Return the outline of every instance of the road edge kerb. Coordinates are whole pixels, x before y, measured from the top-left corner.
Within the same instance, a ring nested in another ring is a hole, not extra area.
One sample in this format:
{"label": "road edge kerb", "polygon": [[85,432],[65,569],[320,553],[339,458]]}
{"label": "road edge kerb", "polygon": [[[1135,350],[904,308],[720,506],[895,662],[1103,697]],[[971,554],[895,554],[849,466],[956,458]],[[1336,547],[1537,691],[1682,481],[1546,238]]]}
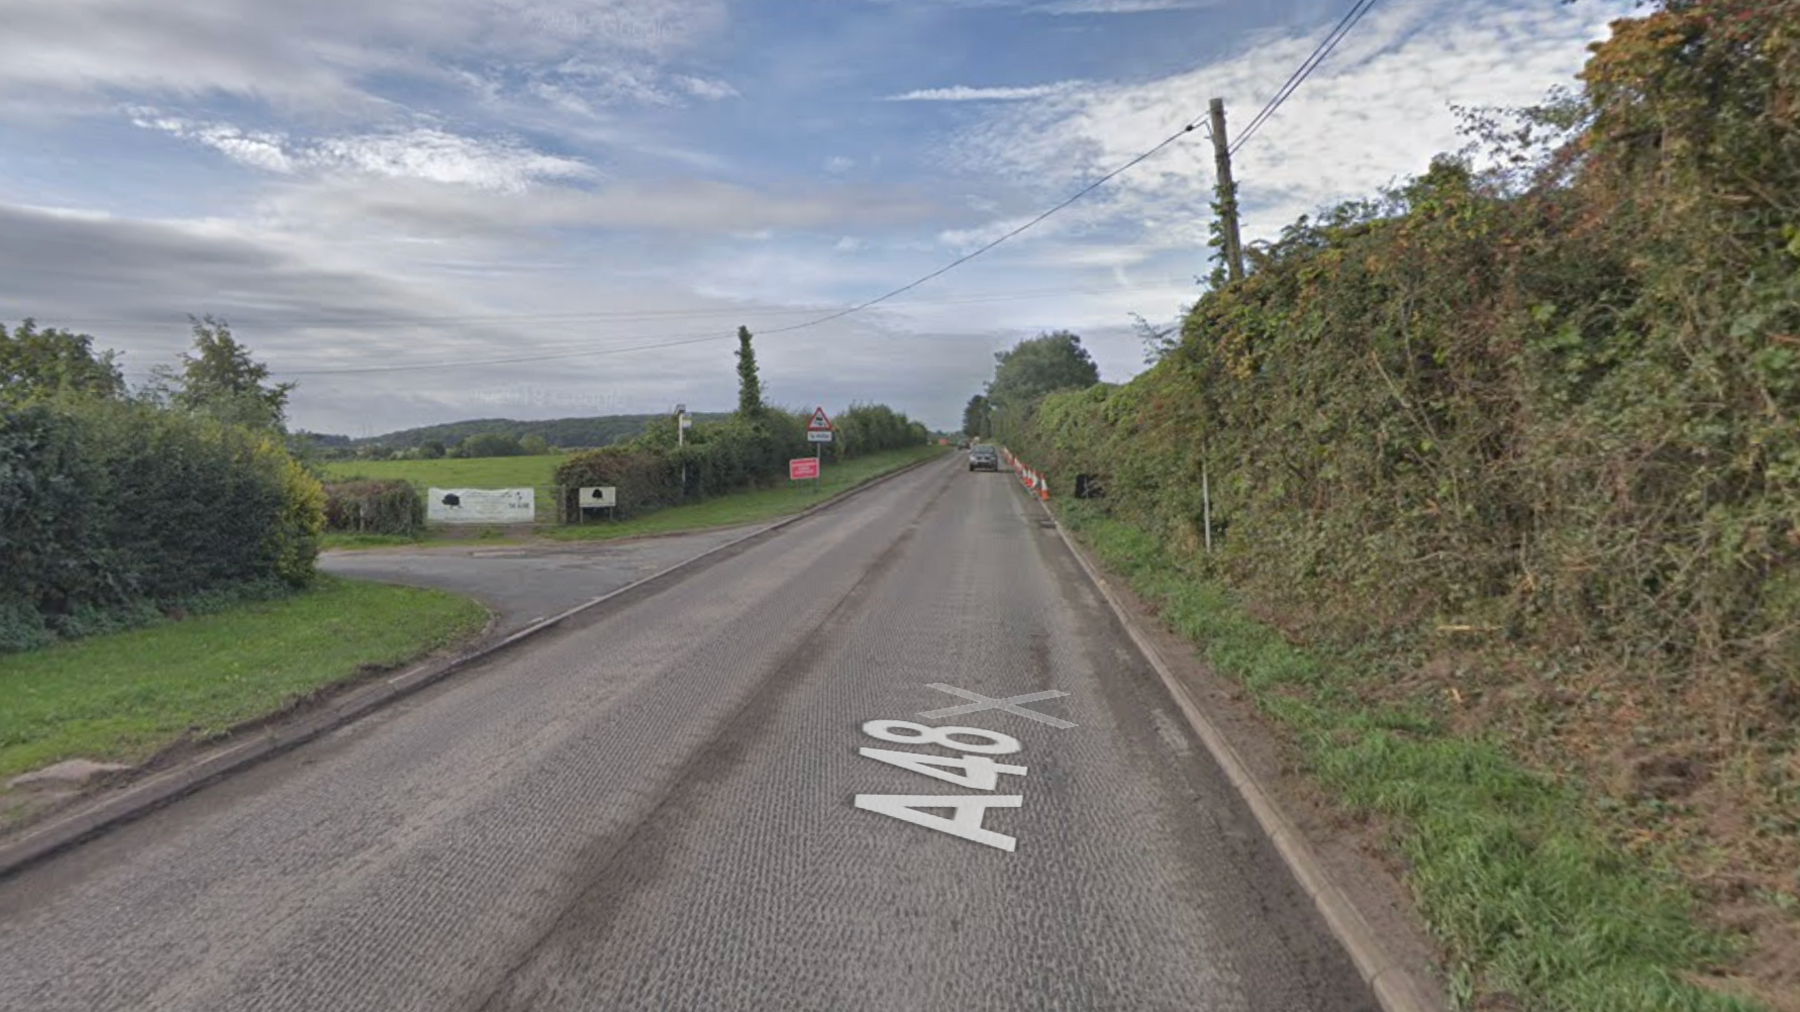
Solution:
{"label": "road edge kerb", "polygon": [[1384,1012],[1444,1012],[1411,972],[1394,960],[1361,912],[1332,879],[1303,836],[1252,774],[1233,746],[1205,714],[1169,666],[1161,651],[1114,592],[1106,576],[1071,536],[1047,503],[1033,499],[1053,521],[1063,542],[1177,704],[1188,723],[1247,806],[1297,882],[1306,891],[1334,937],[1344,949]]}
{"label": "road edge kerb", "polygon": [[199,790],[207,784],[321,736],[394,701],[410,695],[574,617],[630,595],[639,596],[732,549],[744,547],[902,475],[952,455],[925,457],[833,495],[811,506],[626,585],[531,624],[494,642],[485,642],[468,651],[418,664],[321,704],[316,710],[256,731],[177,768],[158,773],[90,805],[25,830],[17,838],[0,844],[0,881],[36,863]]}

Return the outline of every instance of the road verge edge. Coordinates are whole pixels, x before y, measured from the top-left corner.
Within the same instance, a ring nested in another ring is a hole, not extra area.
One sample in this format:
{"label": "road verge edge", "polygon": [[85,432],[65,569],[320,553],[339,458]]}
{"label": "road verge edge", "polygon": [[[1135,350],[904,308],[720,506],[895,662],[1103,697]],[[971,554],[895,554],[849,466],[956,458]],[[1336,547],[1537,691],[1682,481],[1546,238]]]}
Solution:
{"label": "road verge edge", "polygon": [[1047,503],[1039,502],[1073,557],[1104,600],[1138,650],[1157,675],[1189,725],[1240,796],[1294,878],[1311,899],[1328,929],[1341,945],[1385,1012],[1443,1012],[1423,985],[1391,955],[1365,917],[1331,877],[1302,834],[1253,775],[1230,742],[1201,709],[1154,642],[1113,589],[1106,575],[1056,517]]}

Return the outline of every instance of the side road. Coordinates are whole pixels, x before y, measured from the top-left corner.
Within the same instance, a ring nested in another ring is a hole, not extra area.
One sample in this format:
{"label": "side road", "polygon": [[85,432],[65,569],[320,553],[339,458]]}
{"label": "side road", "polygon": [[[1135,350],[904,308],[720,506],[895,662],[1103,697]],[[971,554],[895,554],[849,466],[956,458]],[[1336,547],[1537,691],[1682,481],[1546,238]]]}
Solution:
{"label": "side road", "polygon": [[[957,459],[950,455],[922,460],[839,493],[806,510],[771,523],[560,551],[537,567],[541,578],[531,579],[532,565],[521,560],[520,549],[488,548],[453,553],[446,565],[434,563],[445,551],[334,554],[320,560],[327,572],[469,592],[497,611],[496,623],[477,643],[445,656],[436,656],[377,681],[318,700],[286,719],[251,723],[219,747],[176,766],[139,776],[115,775],[97,788],[90,800],[0,838],[0,879],[41,859],[147,813],[215,781],[317,737],[579,615],[635,601],[710,564],[729,557],[791,525],[925,466]],[[472,592],[476,579],[499,574],[498,584]],[[629,555],[623,571],[607,564]]]}
{"label": "side road", "polygon": [[338,576],[441,589],[476,599],[496,613],[496,634],[507,636],[582,603],[647,578],[704,553],[771,528],[770,522],[704,531],[597,543],[552,542],[502,547],[488,546],[385,549],[327,552],[319,558],[319,569]]}

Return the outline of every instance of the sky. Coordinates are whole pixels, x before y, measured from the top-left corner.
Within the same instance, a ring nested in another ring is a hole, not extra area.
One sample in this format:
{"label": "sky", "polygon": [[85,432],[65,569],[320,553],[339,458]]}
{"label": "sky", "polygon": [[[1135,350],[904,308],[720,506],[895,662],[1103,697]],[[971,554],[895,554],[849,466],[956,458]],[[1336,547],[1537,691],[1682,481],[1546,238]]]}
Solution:
{"label": "sky", "polygon": [[[289,427],[360,436],[468,417],[544,418],[736,406],[735,329],[752,329],[767,399],[794,409],[881,401],[946,431],[992,373],[994,352],[1055,328],[1078,332],[1108,381],[1124,382],[1145,366],[1131,314],[1170,323],[1198,296],[1208,265],[1212,145],[1199,129],[1029,231],[881,305],[804,327],[920,278],[1012,229],[1205,115],[1209,98],[1224,99],[1234,138],[1351,6],[1349,0],[155,0],[0,0],[0,322],[68,327],[118,352],[133,383],[188,349],[190,315],[222,318],[278,380],[294,382]],[[1630,0],[1385,0],[1236,156],[1246,241],[1271,238],[1297,217],[1423,172],[1433,154],[1461,147],[1453,106],[1519,106],[1566,85]]]}

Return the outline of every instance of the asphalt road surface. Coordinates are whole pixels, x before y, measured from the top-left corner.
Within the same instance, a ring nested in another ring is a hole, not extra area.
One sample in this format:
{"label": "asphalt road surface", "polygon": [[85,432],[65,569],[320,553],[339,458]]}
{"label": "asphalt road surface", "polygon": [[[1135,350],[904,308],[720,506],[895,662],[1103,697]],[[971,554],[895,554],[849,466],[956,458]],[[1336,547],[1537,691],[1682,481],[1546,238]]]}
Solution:
{"label": "asphalt road surface", "polygon": [[[739,550],[663,591],[516,646],[415,697],[0,882],[0,1009],[13,1010],[888,1010],[1367,1010],[1375,1006],[1349,964],[1076,566],[1038,509],[1006,474],[966,473],[957,458],[918,470]],[[974,712],[921,717],[962,704]]]}
{"label": "asphalt road surface", "polygon": [[769,525],[755,524],[724,529],[610,542],[556,544],[548,546],[512,547],[489,546],[364,550],[325,553],[320,560],[320,569],[336,575],[439,588],[476,598],[494,609],[498,616],[495,634],[505,635],[647,577],[718,546],[749,535]]}

